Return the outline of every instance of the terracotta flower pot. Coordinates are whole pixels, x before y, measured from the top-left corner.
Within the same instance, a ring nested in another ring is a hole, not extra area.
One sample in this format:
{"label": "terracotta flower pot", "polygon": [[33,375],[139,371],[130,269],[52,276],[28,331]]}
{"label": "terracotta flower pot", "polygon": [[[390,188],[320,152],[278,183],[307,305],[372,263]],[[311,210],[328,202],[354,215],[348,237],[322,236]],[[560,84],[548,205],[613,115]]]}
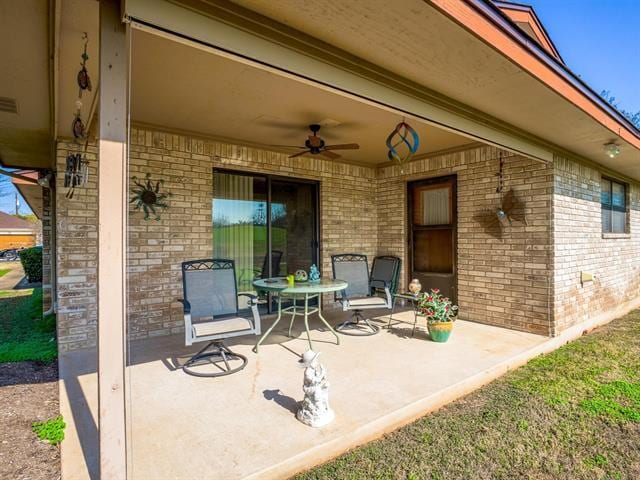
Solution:
{"label": "terracotta flower pot", "polygon": [[447,322],[440,322],[428,323],[427,326],[429,335],[432,341],[443,343],[448,341],[453,327],[454,322],[451,321]]}

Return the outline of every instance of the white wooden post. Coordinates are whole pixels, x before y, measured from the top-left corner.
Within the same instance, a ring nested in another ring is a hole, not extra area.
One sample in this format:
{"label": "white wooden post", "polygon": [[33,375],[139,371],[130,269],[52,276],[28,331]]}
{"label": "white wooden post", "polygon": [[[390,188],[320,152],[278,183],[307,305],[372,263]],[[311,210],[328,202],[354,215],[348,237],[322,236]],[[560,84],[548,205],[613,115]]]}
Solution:
{"label": "white wooden post", "polygon": [[98,250],[98,368],[100,479],[125,480],[127,475],[126,453],[125,392],[125,336],[126,292],[125,288],[126,216],[126,186],[128,102],[129,52],[127,29],[121,21],[119,0],[100,0],[100,69],[98,190],[99,211]]}

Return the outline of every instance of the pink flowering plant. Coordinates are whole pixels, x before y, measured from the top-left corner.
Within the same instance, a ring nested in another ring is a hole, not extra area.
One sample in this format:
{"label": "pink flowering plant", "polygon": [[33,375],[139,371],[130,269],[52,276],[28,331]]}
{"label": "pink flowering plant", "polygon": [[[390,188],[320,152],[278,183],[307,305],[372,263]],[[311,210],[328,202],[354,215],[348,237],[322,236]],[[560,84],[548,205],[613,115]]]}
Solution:
{"label": "pink flowering plant", "polygon": [[448,322],[455,321],[458,313],[458,306],[453,304],[449,298],[442,295],[438,289],[431,289],[430,292],[425,292],[421,294],[418,303],[419,310],[427,319],[428,323]]}

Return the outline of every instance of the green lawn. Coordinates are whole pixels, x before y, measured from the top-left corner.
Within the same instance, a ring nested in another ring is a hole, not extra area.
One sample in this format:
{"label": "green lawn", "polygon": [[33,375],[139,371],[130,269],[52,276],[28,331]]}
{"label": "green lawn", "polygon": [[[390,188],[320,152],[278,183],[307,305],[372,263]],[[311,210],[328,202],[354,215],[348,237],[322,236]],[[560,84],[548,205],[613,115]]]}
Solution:
{"label": "green lawn", "polygon": [[[549,479],[640,479],[640,311],[636,311],[548,355],[540,357],[468,396],[391,434],[352,451],[322,466],[300,475],[298,479]],[[419,366],[428,376],[430,366]]]}
{"label": "green lawn", "polygon": [[28,289],[26,290],[8,290],[0,291],[0,363],[25,361],[30,360],[49,364],[57,358],[57,344],[55,340],[55,319],[51,317],[42,319],[42,289]]}
{"label": "green lawn", "polygon": [[11,269],[0,269],[0,277],[2,277],[11,271]]}

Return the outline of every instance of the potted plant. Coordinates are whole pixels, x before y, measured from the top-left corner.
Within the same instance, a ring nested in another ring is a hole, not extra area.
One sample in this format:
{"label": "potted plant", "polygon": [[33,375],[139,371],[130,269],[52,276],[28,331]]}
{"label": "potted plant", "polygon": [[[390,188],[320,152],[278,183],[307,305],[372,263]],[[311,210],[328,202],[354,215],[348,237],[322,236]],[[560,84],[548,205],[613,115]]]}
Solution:
{"label": "potted plant", "polygon": [[450,299],[441,295],[439,289],[431,289],[431,291],[422,293],[418,301],[418,307],[421,315],[425,316],[427,320],[427,326],[430,338],[436,342],[446,342],[451,334],[453,323],[456,319],[458,311],[458,306],[454,305]]}

